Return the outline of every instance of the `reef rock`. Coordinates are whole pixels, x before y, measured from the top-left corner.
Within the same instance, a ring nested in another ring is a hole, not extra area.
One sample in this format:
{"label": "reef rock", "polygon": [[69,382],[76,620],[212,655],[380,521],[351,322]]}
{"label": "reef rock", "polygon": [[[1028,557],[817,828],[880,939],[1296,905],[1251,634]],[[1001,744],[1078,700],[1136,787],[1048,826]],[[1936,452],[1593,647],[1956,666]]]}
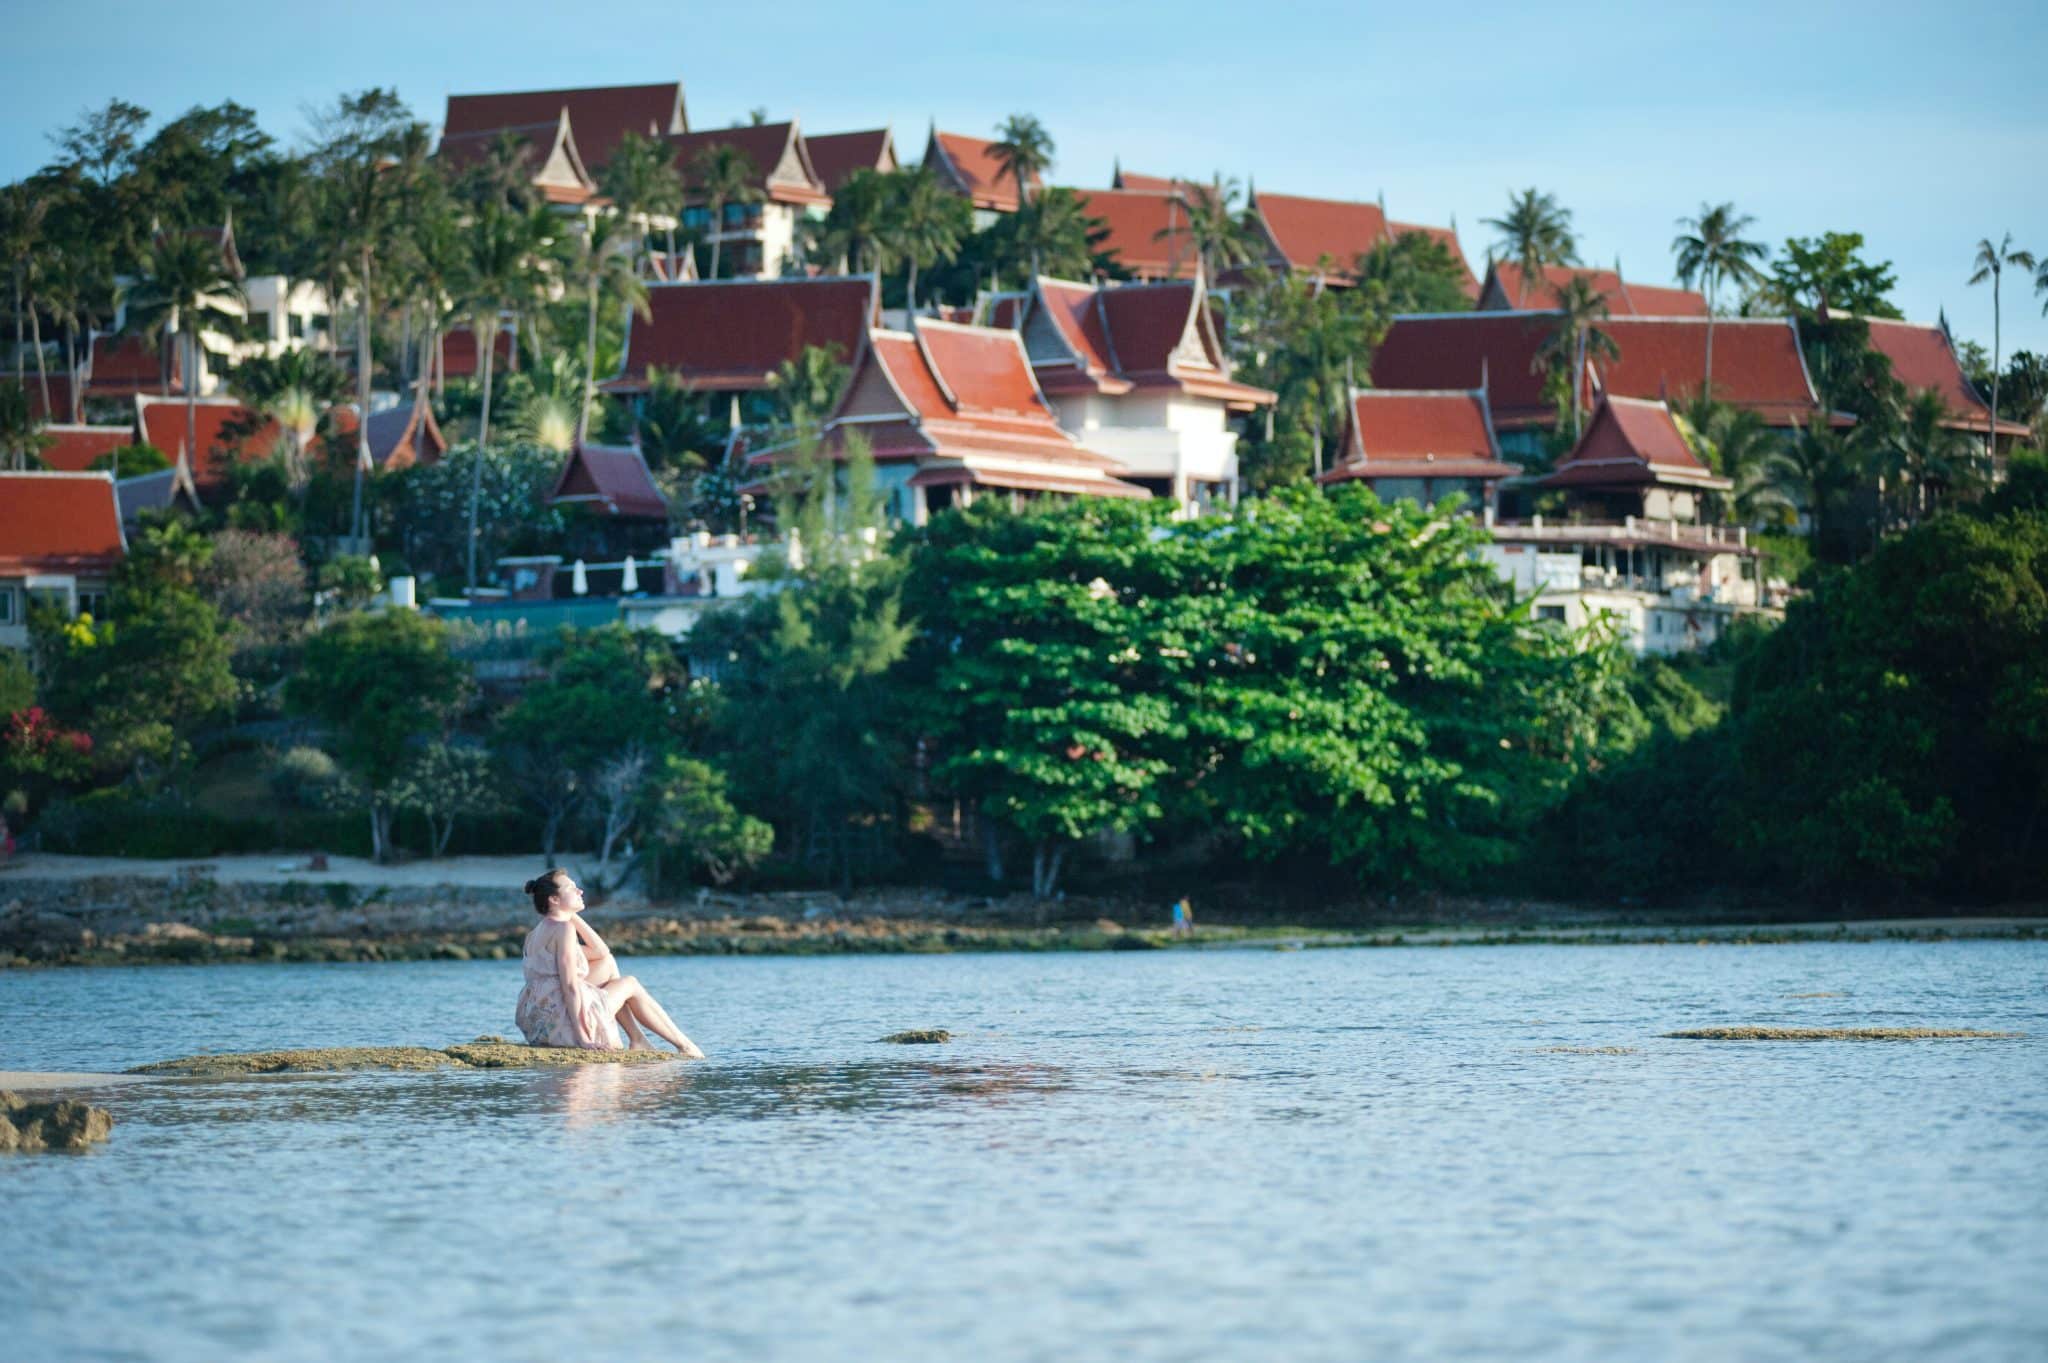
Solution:
{"label": "reef rock", "polygon": [[9,1091],[0,1091],[0,1152],[81,1151],[110,1137],[113,1120],[109,1111],[73,1100],[29,1102]]}
{"label": "reef rock", "polygon": [[899,1032],[880,1038],[880,1042],[890,1044],[942,1044],[951,1041],[951,1033],[944,1029],[926,1029]]}
{"label": "reef rock", "polygon": [[589,1064],[645,1064],[679,1059],[675,1053],[660,1051],[607,1051],[530,1046],[486,1035],[442,1050],[419,1047],[347,1047],[193,1056],[157,1062],[132,1069],[128,1073],[212,1077],[283,1073],[336,1073],[366,1071],[425,1071],[452,1068],[496,1069],[550,1067]]}

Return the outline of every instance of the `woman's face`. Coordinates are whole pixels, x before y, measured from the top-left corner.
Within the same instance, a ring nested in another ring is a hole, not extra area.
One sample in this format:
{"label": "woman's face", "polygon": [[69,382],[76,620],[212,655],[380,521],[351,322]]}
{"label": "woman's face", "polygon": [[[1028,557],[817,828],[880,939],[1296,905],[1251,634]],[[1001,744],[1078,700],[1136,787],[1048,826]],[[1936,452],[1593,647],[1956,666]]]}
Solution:
{"label": "woman's face", "polygon": [[570,877],[562,876],[557,879],[557,887],[552,901],[555,906],[569,913],[581,913],[584,907],[584,897],[581,888]]}

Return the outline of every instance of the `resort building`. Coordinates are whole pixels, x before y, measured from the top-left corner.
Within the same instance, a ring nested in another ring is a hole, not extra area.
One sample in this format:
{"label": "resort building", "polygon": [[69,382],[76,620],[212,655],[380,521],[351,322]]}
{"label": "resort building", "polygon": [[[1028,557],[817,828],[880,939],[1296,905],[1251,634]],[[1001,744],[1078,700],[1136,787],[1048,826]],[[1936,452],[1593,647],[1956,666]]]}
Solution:
{"label": "resort building", "polygon": [[1199,254],[1191,228],[1188,193],[1179,186],[1162,189],[1073,190],[1085,214],[1102,222],[1104,235],[1091,249],[1140,282],[1194,278],[1199,269]]}
{"label": "resort building", "polygon": [[885,127],[874,130],[809,136],[805,139],[813,168],[828,193],[836,195],[854,171],[863,170],[890,173],[900,169],[891,129]]}
{"label": "resort building", "polygon": [[82,417],[82,393],[75,396],[70,373],[61,363],[38,372],[31,357],[30,368],[24,372],[0,372],[0,385],[19,385],[25,392],[31,419],[44,422],[77,423]]}
{"label": "resort building", "polygon": [[729,400],[740,424],[766,420],[770,414],[769,389],[777,369],[812,347],[822,348],[850,366],[861,350],[868,331],[877,319],[874,277],[865,275],[744,281],[727,280],[650,285],[647,316],[630,315],[621,371],[600,386],[606,392],[630,397],[646,392],[656,371],[667,371],[691,391]]}
{"label": "resort building", "polygon": [[[1981,437],[1994,432],[1989,402],[1964,371],[1944,324],[1928,324],[1880,318],[1863,318],[1869,328],[1870,345],[1889,360],[1893,376],[1911,392],[1932,391],[1938,394],[1950,414],[1948,428],[1971,432]],[[1995,440],[2000,450],[2030,438],[2032,431],[2026,424],[1999,417],[1995,425]]]}
{"label": "resort building", "polygon": [[132,426],[64,424],[50,424],[42,427],[42,433],[50,442],[38,454],[47,469],[64,472],[87,472],[96,460],[111,459],[115,451],[134,442],[135,436]]}
{"label": "resort building", "polygon": [[1018,329],[1039,388],[1065,432],[1123,466],[1118,477],[1171,500],[1186,513],[1237,500],[1238,480],[1234,419],[1274,404],[1273,392],[1235,382],[1201,281],[1096,286],[1040,277],[1028,293],[997,296],[991,310],[996,321]]}
{"label": "resort building", "polygon": [[[1545,436],[1557,427],[1560,413],[1546,391],[1549,379],[1538,357],[1560,322],[1558,312],[1477,312],[1398,316],[1373,357],[1372,376],[1374,387],[1404,389],[1486,389],[1502,449],[1511,460],[1524,461],[1541,454]],[[1801,355],[1796,324],[1792,319],[1721,318],[1714,325],[1713,387],[1716,398],[1757,413],[1768,425],[1788,433],[1806,425],[1822,410]],[[1602,393],[1683,404],[1702,389],[1705,380],[1707,318],[1608,318],[1598,325],[1619,349],[1619,359],[1591,361],[1582,389],[1589,412]]]}
{"label": "resort building", "polygon": [[29,614],[32,608],[54,608],[70,618],[86,612],[103,618],[110,579],[127,549],[113,478],[105,472],[0,472],[0,647],[25,648],[29,645]]}
{"label": "resort building", "polygon": [[[864,441],[875,463],[878,489],[892,518],[921,525],[935,512],[992,494],[1015,500],[1045,496],[1149,497],[1148,489],[1122,478],[1121,462],[1084,444],[1063,427],[1035,376],[1020,333],[1012,330],[920,319],[911,331],[869,330],[846,390],[825,427],[822,444],[827,455],[842,455],[855,438]],[[768,469],[787,454],[772,450],[754,454],[749,462]]]}
{"label": "resort building", "polygon": [[573,132],[568,108],[562,107],[548,119],[530,124],[507,126],[442,136],[436,155],[451,178],[462,176],[491,161],[503,146],[513,149],[533,199],[556,210],[589,213],[599,196],[597,184],[581,155]]}
{"label": "resort building", "polygon": [[[803,261],[802,222],[822,218],[832,199],[811,161],[797,121],[784,122],[680,134],[668,138],[687,195],[681,223],[704,243],[699,252],[699,268],[709,277],[714,243],[717,249],[717,273],[724,278],[774,277]],[[699,158],[721,146],[736,151],[752,169],[753,202],[729,201],[720,206],[717,223],[699,181]]]}
{"label": "resort building", "polygon": [[1534,516],[1525,522],[1494,522],[1486,557],[1520,595],[1531,596],[1535,615],[1578,628],[1600,617],[1609,618],[1637,654],[1669,654],[1708,646],[1723,634],[1736,617],[1760,608],[1756,552],[1743,529],[1704,524],[1705,494],[1728,491],[1732,485],[1701,463],[1667,404],[1610,396],[1602,399],[1572,453],[1534,485],[1565,495],[1563,517]]}
{"label": "resort building", "polygon": [[688,132],[682,84],[676,81],[655,84],[448,96],[442,136],[444,147],[450,139],[464,139],[555,123],[563,114],[572,127],[583,163],[592,172],[601,171],[625,133],[662,137]]}
{"label": "resort building", "polygon": [[[942,132],[931,128],[922,164],[934,173],[945,187],[969,200],[973,210],[973,224],[976,230],[985,229],[1001,215],[1016,212],[1021,205],[1018,185],[992,151],[993,141],[960,134]],[[1028,188],[1035,192],[1043,183],[1035,173],[1028,177]]]}
{"label": "resort building", "polygon": [[1420,233],[1444,245],[1461,268],[1466,295],[1477,298],[1479,288],[1453,226],[1444,228],[1390,220],[1382,203],[1366,203],[1254,192],[1249,195],[1248,207],[1264,236],[1266,266],[1275,271],[1309,274],[1335,288],[1355,285],[1357,259],[1410,233]]}
{"label": "resort building", "polygon": [[1519,311],[1556,309],[1563,289],[1575,278],[1582,279],[1605,300],[1611,317],[1705,317],[1710,309],[1703,294],[1687,289],[1626,283],[1618,264],[1613,271],[1556,265],[1545,266],[1539,279],[1530,279],[1516,263],[1490,259],[1475,307],[1481,311]]}
{"label": "resort building", "polygon": [[[439,353],[436,362],[440,378],[481,378],[481,353],[474,328],[466,326],[449,327],[438,339]],[[501,325],[494,336],[493,375],[500,376],[518,369],[517,337],[513,326],[508,322]]]}
{"label": "resort building", "polygon": [[1485,388],[1466,390],[1423,391],[1378,389],[1352,390],[1348,399],[1346,426],[1332,467],[1316,480],[1325,485],[1362,480],[1383,500],[1413,500],[1429,506],[1454,496],[1462,499],[1464,508],[1492,522],[1498,511],[1498,484],[1520,472],[1503,458],[1494,429]]}

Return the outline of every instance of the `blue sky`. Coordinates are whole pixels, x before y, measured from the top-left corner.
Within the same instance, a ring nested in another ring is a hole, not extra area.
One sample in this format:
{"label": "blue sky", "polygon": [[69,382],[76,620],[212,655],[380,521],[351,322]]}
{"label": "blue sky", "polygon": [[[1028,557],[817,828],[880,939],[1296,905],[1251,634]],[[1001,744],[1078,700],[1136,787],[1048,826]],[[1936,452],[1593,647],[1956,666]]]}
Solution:
{"label": "blue sky", "polygon": [[[1106,185],[1114,160],[1151,173],[1232,174],[1276,191],[1385,200],[1398,219],[1456,223],[1477,267],[1510,187],[1542,186],[1573,209],[1585,256],[1647,282],[1668,282],[1673,221],[1707,200],[1734,200],[1774,247],[1787,236],[1859,229],[1901,277],[1896,297],[1910,317],[1930,319],[1944,306],[1959,335],[1991,343],[1990,290],[1965,286],[1976,240],[2011,230],[2018,242],[2048,254],[2048,44],[2036,11],[2016,3],[1718,3],[1706,19],[1695,6],[1247,4],[1043,1],[1022,7],[951,3],[607,4],[231,1],[168,6],[73,0],[65,5],[9,5],[11,116],[0,130],[0,177],[17,178],[49,157],[48,132],[117,94],[164,115],[231,97],[254,108],[272,135],[296,140],[308,105],[369,84],[395,86],[425,120],[437,124],[449,92],[682,79],[693,126],[721,126],[760,106],[818,132],[893,124],[904,157],[920,154],[927,122],[984,136],[1008,112],[1035,112],[1057,139],[1057,182]],[[2042,300],[2017,279],[2005,290],[2006,348],[2048,349]]]}

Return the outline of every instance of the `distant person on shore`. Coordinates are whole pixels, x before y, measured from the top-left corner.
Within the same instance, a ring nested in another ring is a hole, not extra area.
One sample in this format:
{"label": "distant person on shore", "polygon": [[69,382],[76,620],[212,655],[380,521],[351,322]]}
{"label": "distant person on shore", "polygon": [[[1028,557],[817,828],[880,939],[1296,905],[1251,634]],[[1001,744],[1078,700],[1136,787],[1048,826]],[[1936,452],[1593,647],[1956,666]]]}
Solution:
{"label": "distant person on shore", "polygon": [[1191,935],[1193,930],[1193,917],[1190,901],[1183,897],[1172,906],[1171,933],[1176,936],[1184,936]]}
{"label": "distant person on shore", "polygon": [[631,1033],[635,1049],[649,1049],[641,1024],[689,1058],[703,1059],[703,1052],[683,1034],[637,978],[620,974],[608,946],[582,918],[583,894],[570,875],[557,867],[524,884],[542,921],[527,936],[523,950],[524,985],[516,1007],[516,1021],[529,1044],[604,1050],[626,1049],[620,1023]]}

